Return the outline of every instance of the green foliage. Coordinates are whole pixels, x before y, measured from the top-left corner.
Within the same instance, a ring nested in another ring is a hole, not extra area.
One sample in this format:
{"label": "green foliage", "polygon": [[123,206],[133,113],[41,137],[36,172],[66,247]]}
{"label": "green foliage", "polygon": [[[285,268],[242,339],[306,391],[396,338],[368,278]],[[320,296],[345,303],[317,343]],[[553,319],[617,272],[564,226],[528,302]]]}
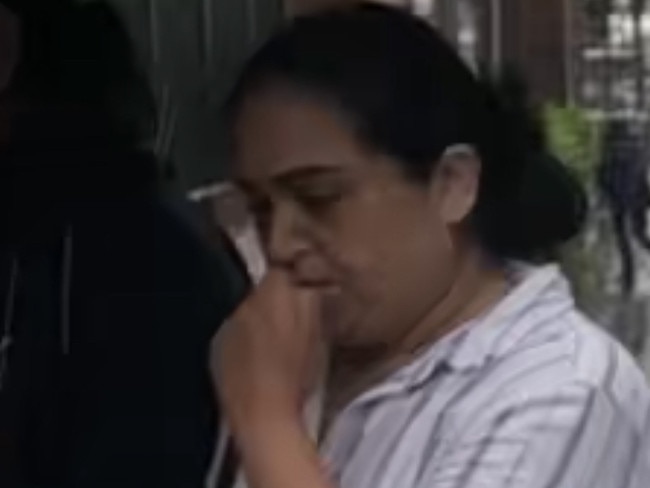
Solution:
{"label": "green foliage", "polygon": [[552,151],[564,161],[571,169],[590,192],[594,191],[595,178],[602,148],[601,141],[601,131],[599,125],[588,118],[586,111],[574,106],[568,106],[548,105],[544,111],[544,118],[546,123],[548,143]]}
{"label": "green foliage", "polygon": [[[593,203],[596,199],[596,175],[600,161],[602,148],[601,129],[597,123],[589,119],[586,111],[574,106],[548,105],[544,111],[544,118],[548,143],[550,148],[575,174],[589,193],[589,200]],[[586,310],[595,310],[604,295],[607,279],[607,264],[609,255],[610,243],[606,236],[610,234],[599,217],[597,211],[592,211],[584,233],[563,249],[561,255],[561,263],[565,272],[571,281],[578,301]]]}

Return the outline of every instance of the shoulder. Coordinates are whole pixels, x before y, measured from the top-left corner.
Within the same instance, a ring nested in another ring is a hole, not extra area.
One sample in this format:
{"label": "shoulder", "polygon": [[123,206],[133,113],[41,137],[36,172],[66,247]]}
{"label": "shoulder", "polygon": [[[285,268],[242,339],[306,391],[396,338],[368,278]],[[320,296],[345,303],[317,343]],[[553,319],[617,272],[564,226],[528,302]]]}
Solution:
{"label": "shoulder", "polygon": [[476,383],[471,394],[459,399],[451,408],[450,413],[455,425],[469,425],[469,421],[498,416],[504,413],[529,409],[547,413],[568,402],[573,404],[577,411],[595,401],[607,404],[617,419],[636,431],[642,430],[650,411],[650,390],[645,375],[630,354],[612,337],[577,311],[573,311],[559,317],[538,330],[532,332],[520,342],[472,373]]}
{"label": "shoulder", "polygon": [[[425,479],[433,486],[489,486],[585,488],[604,487],[626,487],[629,476],[645,476],[649,468],[640,457],[650,442],[650,392],[641,372],[624,349],[576,312],[557,320],[556,327],[565,331],[552,338],[529,337],[527,343],[486,364],[485,369],[467,377],[468,382],[451,404],[444,416],[445,429],[441,439],[443,448],[437,452],[434,460],[428,460]],[[473,381],[477,386],[466,387]]]}
{"label": "shoulder", "polygon": [[75,244],[75,265],[79,272],[76,282],[85,295],[98,295],[91,300],[93,304],[111,300],[101,309],[122,310],[124,314],[132,314],[137,308],[155,328],[177,329],[179,323],[201,323],[201,328],[211,335],[221,321],[225,320],[248,291],[248,282],[245,269],[225,240],[221,246],[210,246],[194,222],[197,217],[192,208],[171,204],[158,198],[139,198],[124,201],[117,205],[110,201],[93,208],[88,218],[74,228]]}

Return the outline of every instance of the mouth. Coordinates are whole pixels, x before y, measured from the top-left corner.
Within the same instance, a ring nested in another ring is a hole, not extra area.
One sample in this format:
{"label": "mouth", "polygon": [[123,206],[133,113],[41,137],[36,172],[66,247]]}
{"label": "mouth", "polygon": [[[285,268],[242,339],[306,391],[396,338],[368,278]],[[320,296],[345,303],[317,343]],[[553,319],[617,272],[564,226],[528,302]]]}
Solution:
{"label": "mouth", "polygon": [[293,279],[293,282],[296,287],[309,289],[313,290],[327,294],[334,293],[341,289],[340,283],[337,282],[330,278],[303,278],[297,277]]}

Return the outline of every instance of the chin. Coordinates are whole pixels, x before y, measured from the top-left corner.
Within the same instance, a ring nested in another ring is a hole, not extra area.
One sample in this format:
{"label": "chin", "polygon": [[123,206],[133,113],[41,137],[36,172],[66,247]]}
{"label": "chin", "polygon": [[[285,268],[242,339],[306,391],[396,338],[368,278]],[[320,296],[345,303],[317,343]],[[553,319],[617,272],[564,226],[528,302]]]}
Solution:
{"label": "chin", "polygon": [[353,350],[366,349],[372,346],[377,341],[372,336],[373,330],[372,325],[367,325],[367,322],[359,317],[341,315],[336,323],[330,324],[328,333],[331,343],[336,348],[346,350],[348,349]]}
{"label": "chin", "polygon": [[365,348],[368,344],[373,342],[373,334],[376,330],[375,321],[370,318],[372,314],[372,307],[362,306],[358,300],[351,299],[351,295],[342,293],[339,289],[336,293],[324,294],[323,299],[322,319],[325,332],[328,339],[335,348]]}

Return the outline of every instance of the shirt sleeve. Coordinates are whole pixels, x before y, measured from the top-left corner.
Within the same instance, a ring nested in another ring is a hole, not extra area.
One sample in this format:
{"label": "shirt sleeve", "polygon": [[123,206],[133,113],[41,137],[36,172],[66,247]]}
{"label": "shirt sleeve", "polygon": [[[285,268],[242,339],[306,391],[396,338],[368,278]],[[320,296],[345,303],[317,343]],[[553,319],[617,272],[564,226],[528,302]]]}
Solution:
{"label": "shirt sleeve", "polygon": [[617,416],[617,410],[607,399],[607,395],[584,384],[571,384],[547,392],[520,394],[515,398],[507,399],[494,406],[483,406],[482,411],[458,416],[456,434],[439,455],[430,460],[417,488],[625,488],[636,452],[634,437]]}

